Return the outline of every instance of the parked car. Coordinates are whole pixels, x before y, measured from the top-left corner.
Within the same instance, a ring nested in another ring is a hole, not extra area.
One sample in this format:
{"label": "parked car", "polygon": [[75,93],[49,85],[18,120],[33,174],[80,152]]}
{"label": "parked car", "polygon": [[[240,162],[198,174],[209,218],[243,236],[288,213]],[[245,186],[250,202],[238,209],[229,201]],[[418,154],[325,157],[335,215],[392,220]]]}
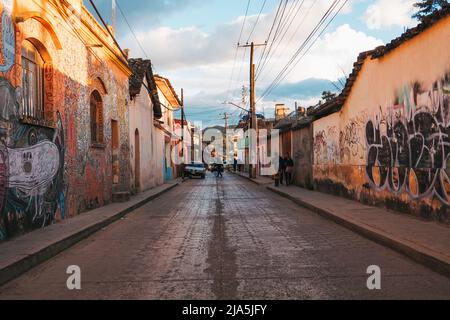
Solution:
{"label": "parked car", "polygon": [[184,176],[187,177],[191,178],[194,177],[200,177],[203,179],[207,178],[206,177],[206,169],[205,164],[201,163],[192,163],[188,165],[187,165],[184,170]]}

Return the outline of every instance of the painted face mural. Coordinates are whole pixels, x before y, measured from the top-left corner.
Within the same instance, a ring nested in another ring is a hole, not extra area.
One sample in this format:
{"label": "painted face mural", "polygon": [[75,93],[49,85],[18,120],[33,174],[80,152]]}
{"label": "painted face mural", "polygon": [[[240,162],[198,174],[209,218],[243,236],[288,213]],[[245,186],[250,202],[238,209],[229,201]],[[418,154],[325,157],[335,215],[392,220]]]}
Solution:
{"label": "painted face mural", "polygon": [[46,226],[52,223],[58,210],[64,219],[64,155],[65,149],[62,122],[58,112],[57,117],[56,129],[25,124],[19,121],[18,106],[16,91],[6,80],[0,80],[0,120],[13,125],[9,128],[0,128],[0,212],[1,216],[0,225],[0,240],[24,230],[34,229]]}
{"label": "painted face mural", "polygon": [[450,206],[450,134],[450,73],[441,80],[435,83],[430,91],[423,91],[418,83],[411,88],[406,88],[398,94],[395,105],[389,109],[388,114],[379,113],[375,120],[369,121],[366,126],[366,138],[368,146],[368,161],[366,170],[369,181],[372,187],[377,190],[388,190],[397,195],[405,191],[413,199],[417,199],[437,197],[443,204]]}

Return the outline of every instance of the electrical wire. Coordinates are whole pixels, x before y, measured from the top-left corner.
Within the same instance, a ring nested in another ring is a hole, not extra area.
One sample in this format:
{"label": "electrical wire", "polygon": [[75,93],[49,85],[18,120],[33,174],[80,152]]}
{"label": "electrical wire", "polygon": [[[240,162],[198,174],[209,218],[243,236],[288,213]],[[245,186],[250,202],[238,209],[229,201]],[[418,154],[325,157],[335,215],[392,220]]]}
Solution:
{"label": "electrical wire", "polygon": [[[280,72],[275,79],[264,92],[258,101],[262,100],[265,97],[277,87],[287,76],[295,67],[304,56],[305,56],[336,17],[346,4],[349,0],[345,0],[342,5],[333,16],[333,13],[337,6],[338,7],[340,0],[335,0],[327,11],[313,30],[299,48],[294,55]],[[332,17],[316,38],[315,38],[310,45],[310,42],[315,36],[331,15]],[[307,48],[305,52],[300,56],[300,55],[305,48]]]}
{"label": "electrical wire", "polygon": [[[300,4],[297,9],[295,13],[292,17],[288,25],[286,25],[287,27],[282,36],[278,42],[272,54],[268,59],[270,61],[271,57],[273,57],[278,50],[280,46],[292,25],[298,15],[303,7],[305,0],[301,0],[301,2],[297,2]],[[291,39],[287,42],[283,48],[284,49],[286,48],[287,44],[291,42],[293,37],[294,37],[299,30],[300,27],[303,23],[305,19],[303,19],[291,37]],[[264,67],[259,70],[259,74],[256,75],[256,80],[258,80],[260,76],[263,72],[264,71]]]}
{"label": "electrical wire", "polygon": [[[244,18],[242,26],[240,32],[238,42],[236,46],[236,48],[233,66],[231,74],[228,88],[227,93],[227,99],[229,99],[231,91],[231,89],[234,77],[236,65],[237,63],[237,59],[239,47],[242,37],[248,14],[251,1],[252,0],[248,0]],[[242,65],[241,63],[240,73],[241,73],[242,69]],[[240,77],[240,74],[239,75],[238,77]],[[245,58],[246,57],[242,58],[245,59]]]}
{"label": "electrical wire", "polygon": [[247,43],[249,43],[252,36],[260,19],[261,14],[265,7],[267,0],[264,0],[263,4],[262,5],[258,15],[255,23],[253,27],[247,40]]}
{"label": "electrical wire", "polygon": [[125,14],[120,5],[119,0],[116,0],[116,4],[124,20],[131,32],[136,41],[144,55],[149,59],[150,59],[149,56],[143,47],[136,34],[134,30],[128,20]]}

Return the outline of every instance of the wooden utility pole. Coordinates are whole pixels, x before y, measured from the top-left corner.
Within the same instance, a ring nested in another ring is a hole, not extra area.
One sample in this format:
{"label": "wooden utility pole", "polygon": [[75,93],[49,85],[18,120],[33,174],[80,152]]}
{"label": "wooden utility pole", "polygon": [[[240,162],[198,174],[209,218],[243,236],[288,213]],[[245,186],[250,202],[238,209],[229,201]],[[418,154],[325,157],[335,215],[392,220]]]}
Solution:
{"label": "wooden utility pole", "polygon": [[116,30],[117,26],[116,21],[116,0],[112,0],[112,24],[113,34],[116,34]]}
{"label": "wooden utility pole", "polygon": [[[251,116],[250,121],[250,129],[254,130],[254,132],[257,132],[257,125],[256,102],[256,87],[255,72],[254,55],[255,47],[266,46],[268,43],[260,44],[255,44],[252,42],[251,44],[241,45],[237,44],[241,48],[246,48],[250,47],[250,112]],[[256,166],[250,163],[249,166],[249,174],[250,178],[256,178]],[[256,144],[254,143],[250,143],[250,147]],[[250,155],[252,150],[250,150]],[[251,137],[253,136],[251,133]]]}
{"label": "wooden utility pole", "polygon": [[181,89],[181,119],[182,137],[181,139],[182,143],[182,151],[181,156],[184,157],[184,91],[185,90]]}
{"label": "wooden utility pole", "polygon": [[228,142],[227,140],[228,136],[227,137],[228,125],[228,118],[229,120],[228,114],[226,111],[224,114],[224,118],[223,118],[225,122],[225,146],[224,144],[225,152],[225,159],[223,160],[227,161],[227,165],[228,163],[228,150],[227,146]]}

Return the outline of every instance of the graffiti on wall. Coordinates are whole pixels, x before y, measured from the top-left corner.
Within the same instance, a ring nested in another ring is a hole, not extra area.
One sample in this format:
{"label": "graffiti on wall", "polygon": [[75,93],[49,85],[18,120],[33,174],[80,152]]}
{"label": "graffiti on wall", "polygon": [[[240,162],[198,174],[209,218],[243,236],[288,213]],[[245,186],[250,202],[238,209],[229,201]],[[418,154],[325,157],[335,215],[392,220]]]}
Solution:
{"label": "graffiti on wall", "polygon": [[65,209],[64,200],[64,134],[61,116],[57,112],[57,119],[55,128],[41,127],[20,122],[19,109],[20,101],[17,94],[20,90],[15,89],[6,79],[0,79],[0,121],[9,124],[1,126],[0,133],[0,240],[24,230],[28,230],[43,227],[52,223],[58,210],[63,218]]}
{"label": "graffiti on wall", "polygon": [[321,130],[316,133],[314,139],[314,146],[313,144],[315,164],[317,165],[330,164],[337,164],[340,159],[340,151],[339,144],[337,140],[339,133],[338,129],[334,126],[329,126],[325,130]]}
{"label": "graffiti on wall", "polygon": [[360,160],[364,159],[366,154],[367,150],[366,142],[364,138],[365,134],[365,128],[367,121],[367,116],[364,114],[356,117],[349,120],[345,127],[340,131],[339,139],[340,153],[341,162],[343,163],[352,159],[356,159]]}
{"label": "graffiti on wall", "polygon": [[16,39],[15,32],[15,26],[12,20],[11,15],[11,5],[7,0],[2,9],[0,6],[0,24],[1,28],[0,37],[1,35],[0,42],[1,46],[0,51],[0,72],[5,72],[9,71],[14,64],[15,58]]}
{"label": "graffiti on wall", "polygon": [[450,206],[450,73],[444,77],[435,83],[430,90],[423,90],[420,84],[416,83],[410,87],[405,88],[398,93],[394,106],[388,109],[387,113],[379,112],[375,119],[367,122],[366,129],[366,139],[368,147],[367,164],[366,171],[371,187],[378,191],[387,190],[398,196],[405,191],[413,200],[436,197],[445,205]]}

